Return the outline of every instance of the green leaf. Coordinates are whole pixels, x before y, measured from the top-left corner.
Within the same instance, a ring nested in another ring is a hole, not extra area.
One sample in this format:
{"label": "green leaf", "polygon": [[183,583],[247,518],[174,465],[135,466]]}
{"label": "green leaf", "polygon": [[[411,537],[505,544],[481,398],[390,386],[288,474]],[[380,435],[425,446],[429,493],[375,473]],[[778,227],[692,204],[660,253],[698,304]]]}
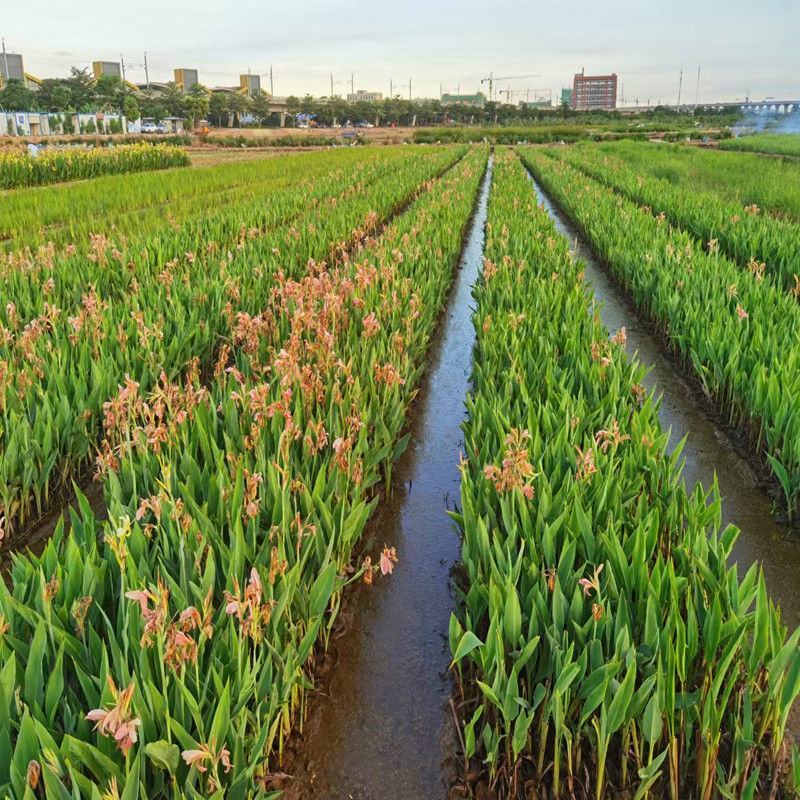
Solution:
{"label": "green leaf", "polygon": [[334,563],[329,563],[320,573],[311,588],[309,595],[309,613],[312,618],[321,616],[325,611],[332,595],[336,576],[336,567]]}
{"label": "green leaf", "polygon": [[607,727],[607,733],[612,734],[618,730],[625,720],[625,716],[633,696],[636,674],[636,664],[635,659],[633,659],[623,680],[611,701],[608,707],[607,717],[606,721]]}
{"label": "green leaf", "polygon": [[178,768],[180,753],[178,746],[165,740],[159,740],[147,744],[145,748],[145,753],[156,766],[174,776]]}
{"label": "green leaf", "polygon": [[213,742],[215,748],[219,749],[227,739],[227,736],[230,724],[230,693],[229,684],[226,684],[218,703],[210,731],[209,736],[209,742]]}
{"label": "green leaf", "polygon": [[460,661],[475,648],[483,646],[483,642],[471,631],[466,631],[462,636],[457,647],[451,663],[451,668],[456,663]]}

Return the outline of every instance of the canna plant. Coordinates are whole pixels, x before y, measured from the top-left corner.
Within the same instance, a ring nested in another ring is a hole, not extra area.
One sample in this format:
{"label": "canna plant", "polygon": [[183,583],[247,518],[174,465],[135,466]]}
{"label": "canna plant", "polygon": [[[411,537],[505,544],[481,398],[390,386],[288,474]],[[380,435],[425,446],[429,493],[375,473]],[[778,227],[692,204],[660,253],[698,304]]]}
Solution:
{"label": "canna plant", "polygon": [[547,797],[723,798],[790,795],[793,785],[786,720],[800,687],[799,630],[789,634],[767,595],[763,577],[755,564],[740,579],[728,560],[738,532],[732,526],[720,531],[720,501],[716,487],[688,491],[681,478],[680,450],[668,456],[667,437],[658,420],[658,400],[641,386],[645,368],[626,357],[624,330],[609,338],[594,309],[578,263],[544,210],[538,207],[526,172],[515,153],[497,154],[490,198],[483,276],[475,291],[477,344],[465,436],[460,512],[454,514],[463,534],[461,602],[449,630],[468,771],[481,763],[498,798]]}
{"label": "canna plant", "polygon": [[695,240],[564,163],[526,149],[522,157],[537,179],[583,230],[595,250],[629,292],[642,313],[657,325],[687,368],[691,368],[734,429],[741,431],[769,468],[784,497],[790,517],[796,513],[800,496],[800,420],[794,399],[800,391],[800,364],[794,342],[800,334],[800,313],[796,299],[758,273],[742,269],[717,252],[704,252]]}
{"label": "canna plant", "polygon": [[674,225],[700,240],[708,250],[720,251],[759,278],[766,276],[774,280],[777,285],[793,291],[800,298],[800,224],[776,219],[753,204],[747,206],[722,200],[712,193],[691,191],[660,178],[642,175],[630,169],[620,160],[612,156],[581,148],[558,156],[596,180],[610,187],[634,203],[645,206],[655,215],[663,215]]}
{"label": "canna plant", "polygon": [[[8,535],[48,509],[51,493],[61,493],[86,472],[98,439],[103,404],[128,375],[136,375],[144,391],[155,385],[161,373],[174,380],[196,358],[201,368],[209,369],[231,304],[243,299],[242,308],[254,313],[272,288],[262,277],[281,262],[288,275],[311,259],[322,260],[353,237],[361,237],[412,195],[422,182],[452,165],[465,149],[434,150],[420,159],[415,151],[369,161],[359,170],[336,170],[313,183],[308,179],[289,192],[276,190],[277,199],[266,207],[259,201],[253,226],[247,227],[237,212],[224,212],[183,236],[167,235],[164,245],[150,249],[131,243],[119,251],[104,237],[98,237],[90,257],[73,254],[52,264],[40,259],[35,267],[9,275],[13,286],[5,311],[0,310],[0,510]],[[86,267],[70,270],[76,261]]]}
{"label": "canna plant", "polygon": [[159,144],[135,144],[85,150],[81,148],[44,151],[34,158],[27,155],[13,152],[0,153],[0,189],[10,189],[90,178],[102,175],[165,169],[173,167],[181,167],[190,165],[189,157],[183,149],[171,145]]}
{"label": "canna plant", "polygon": [[[440,178],[429,180],[408,209],[382,230],[378,224],[289,274],[277,258],[248,288],[265,283],[260,309],[244,291],[220,312],[223,341],[207,383],[191,369],[178,381],[165,376],[147,390],[131,377],[105,405],[100,466],[110,517],[102,524],[82,500],[67,536],[61,526],[40,555],[15,556],[10,588],[1,587],[0,710],[7,724],[0,725],[0,786],[12,797],[25,797],[33,781],[44,781],[48,795],[76,797],[272,797],[286,737],[301,724],[315,659],[330,634],[347,582],[373,577],[373,564],[352,554],[375,503],[375,487],[404,445],[404,418],[424,366],[424,356],[456,264],[488,153],[476,148]],[[397,554],[387,548],[376,561],[388,573]]]}

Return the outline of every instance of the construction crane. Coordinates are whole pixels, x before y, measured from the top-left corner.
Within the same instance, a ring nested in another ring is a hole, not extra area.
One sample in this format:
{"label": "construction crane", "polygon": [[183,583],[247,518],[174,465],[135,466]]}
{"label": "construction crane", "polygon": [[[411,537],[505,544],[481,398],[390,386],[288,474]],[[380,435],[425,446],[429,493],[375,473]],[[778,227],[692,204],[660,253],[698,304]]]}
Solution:
{"label": "construction crane", "polygon": [[488,82],[489,86],[488,96],[489,100],[493,100],[493,86],[495,81],[512,80],[522,79],[536,77],[540,77],[539,74],[508,76],[499,76],[495,78],[491,71],[488,77],[481,79],[481,85]]}

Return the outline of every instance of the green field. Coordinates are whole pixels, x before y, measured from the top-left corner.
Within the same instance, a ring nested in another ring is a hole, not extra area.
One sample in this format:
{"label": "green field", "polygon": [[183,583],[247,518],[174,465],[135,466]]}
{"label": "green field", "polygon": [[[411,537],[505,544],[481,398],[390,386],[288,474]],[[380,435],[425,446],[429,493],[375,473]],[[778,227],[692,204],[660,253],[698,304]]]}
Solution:
{"label": "green field", "polygon": [[[792,166],[754,155],[642,142],[587,141],[598,133],[586,127],[572,146],[525,146],[525,131],[505,129],[494,147],[454,134],[447,144],[341,148],[207,166],[101,176],[0,194],[0,286],[0,542],[8,555],[6,581],[0,584],[0,794],[12,798],[278,798],[312,703],[338,702],[317,684],[327,652],[351,645],[346,620],[379,613],[409,552],[391,540],[391,513],[411,501],[455,520],[461,559],[439,573],[456,588],[439,630],[427,617],[402,619],[438,643],[449,640],[453,702],[441,713],[459,727],[446,754],[464,774],[452,789],[505,798],[789,798],[800,788],[800,760],[790,711],[800,690],[800,632],[787,624],[760,567],[732,563],[739,528],[722,525],[719,487],[686,485],[679,447],[671,451],[657,391],[643,388],[649,365],[625,349],[626,333],[603,327],[580,260],[535,191],[541,190],[570,221],[643,324],[656,331],[664,351],[692,378],[698,404],[730,432],[776,494],[775,515],[788,526],[800,513],[800,179]],[[456,504],[392,480],[396,462],[426,447],[415,418],[433,379],[446,391],[448,359],[432,354],[444,319],[457,313],[474,326],[476,341],[465,411]],[[484,230],[483,244],[472,255],[483,272],[460,307],[451,298],[471,232]],[[438,680],[405,652],[414,682]],[[396,713],[413,715],[410,686],[403,687]],[[354,585],[381,581],[366,601]],[[383,661],[368,645],[357,664]],[[607,128],[602,138],[645,133]]]}

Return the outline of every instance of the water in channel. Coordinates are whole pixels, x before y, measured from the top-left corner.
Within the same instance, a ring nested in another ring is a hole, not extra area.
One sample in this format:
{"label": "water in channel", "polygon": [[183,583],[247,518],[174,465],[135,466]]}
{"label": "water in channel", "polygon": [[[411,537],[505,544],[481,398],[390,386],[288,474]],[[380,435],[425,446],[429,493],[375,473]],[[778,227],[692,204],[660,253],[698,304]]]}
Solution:
{"label": "water in channel", "polygon": [[381,505],[372,529],[378,546],[396,546],[399,561],[392,576],[360,591],[351,601],[356,607],[352,624],[335,644],[336,657],[327,697],[312,711],[286,796],[295,800],[318,798],[322,800],[433,800],[446,797],[449,778],[442,758],[455,750],[448,701],[452,687],[447,673],[450,658],[447,640],[448,620],[455,602],[450,587],[450,569],[459,560],[460,544],[455,526],[445,511],[459,501],[459,453],[463,449],[461,425],[470,378],[475,337],[472,321],[472,287],[479,275],[482,262],[486,213],[492,165],[490,161],[481,187],[473,220],[438,333],[431,345],[428,368],[412,411],[410,444],[396,466],[393,493]]}
{"label": "water in channel", "polygon": [[538,184],[533,182],[539,201],[552,218],[558,231],[569,240],[577,256],[585,262],[586,281],[590,284],[604,324],[612,334],[624,326],[627,332],[627,349],[630,354],[637,353],[640,361],[650,369],[644,385],[661,395],[660,418],[663,428],[670,431],[669,452],[688,434],[683,451],[685,462],[683,474],[689,489],[699,482],[706,488],[710,487],[716,474],[721,495],[723,524],[734,524],[742,530],[732,554],[742,573],[757,559],[763,566],[770,597],[781,606],[783,622],[792,629],[800,624],[800,595],[797,591],[797,577],[800,573],[800,544],[796,535],[784,528],[771,513],[772,502],[747,460],[739,454],[726,431],[711,420],[698,401],[697,392],[675,366],[629,302],[617,288],[607,272],[599,265],[578,230],[550,200]]}

